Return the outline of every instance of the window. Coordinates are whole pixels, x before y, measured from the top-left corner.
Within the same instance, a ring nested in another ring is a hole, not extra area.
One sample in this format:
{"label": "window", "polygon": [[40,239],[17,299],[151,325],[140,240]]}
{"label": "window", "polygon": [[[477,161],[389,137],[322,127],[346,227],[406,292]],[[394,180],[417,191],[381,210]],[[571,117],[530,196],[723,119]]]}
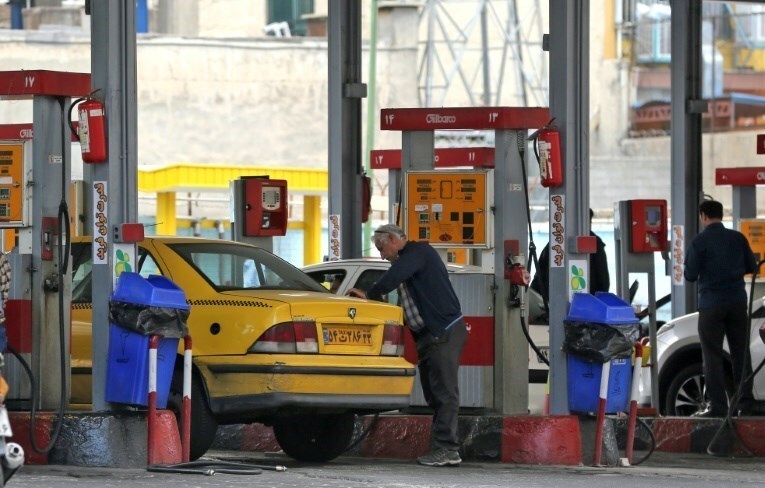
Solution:
{"label": "window", "polygon": [[[74,243],[72,246],[72,303],[92,303],[92,244],[88,243]],[[138,253],[138,273],[145,278],[153,274],[162,274],[155,260],[147,250],[143,248],[139,248]]]}
{"label": "window", "polygon": [[145,278],[152,274],[157,275],[161,275],[162,273],[153,257],[144,248],[139,248],[139,260],[138,271],[141,276]]}
{"label": "window", "polygon": [[[757,43],[765,42],[765,6],[759,5],[744,5],[740,4],[736,6],[734,19],[739,25],[741,30],[738,33],[740,42],[747,44],[750,42]],[[742,34],[744,38],[741,40]]]}
{"label": "window", "polygon": [[73,244],[72,247],[72,303],[90,303],[92,300],[92,245],[88,243],[86,244]]}
{"label": "window", "polygon": [[174,244],[169,246],[193,267],[219,292],[241,289],[269,289],[315,291],[327,291],[322,286],[286,261],[264,250],[250,246],[212,243],[190,243],[186,244]]}
{"label": "window", "polygon": [[346,276],[346,270],[342,269],[331,269],[327,270],[315,271],[306,273],[317,282],[332,293],[337,293],[341,286]]}
{"label": "window", "polygon": [[287,22],[292,35],[304,36],[307,32],[306,22],[300,17],[304,14],[310,14],[314,12],[314,4],[313,0],[269,0],[268,5],[268,20],[269,24],[281,22]]}
{"label": "window", "polygon": [[[367,270],[362,273],[355,285],[355,287],[363,290],[367,290],[382,277],[386,270]],[[397,290],[393,290],[383,297],[384,301],[396,305],[398,304],[398,294]]]}

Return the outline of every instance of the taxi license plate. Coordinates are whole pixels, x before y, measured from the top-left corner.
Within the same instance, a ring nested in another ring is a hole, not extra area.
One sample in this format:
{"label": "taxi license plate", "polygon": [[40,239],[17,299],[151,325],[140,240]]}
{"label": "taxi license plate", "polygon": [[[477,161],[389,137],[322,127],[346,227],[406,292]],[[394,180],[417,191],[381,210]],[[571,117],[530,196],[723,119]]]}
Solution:
{"label": "taxi license plate", "polygon": [[322,328],[324,345],[341,345],[364,346],[372,345],[372,336],[370,328],[366,327],[353,327],[331,326],[326,326]]}

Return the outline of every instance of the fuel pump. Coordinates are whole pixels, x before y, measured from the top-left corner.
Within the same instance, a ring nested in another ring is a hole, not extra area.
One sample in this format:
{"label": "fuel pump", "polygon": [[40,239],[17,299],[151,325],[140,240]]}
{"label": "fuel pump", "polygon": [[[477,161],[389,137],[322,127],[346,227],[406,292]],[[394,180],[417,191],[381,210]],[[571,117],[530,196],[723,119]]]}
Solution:
{"label": "fuel pump", "polygon": [[90,74],[35,70],[12,72],[0,72],[0,91],[12,98],[31,98],[33,109],[32,130],[22,133],[21,149],[11,157],[11,165],[1,165],[0,173],[7,169],[0,179],[0,227],[11,230],[17,235],[15,248],[7,254],[12,271],[10,296],[6,306],[6,318],[8,326],[8,350],[17,354],[7,355],[5,368],[10,390],[5,400],[10,409],[30,410],[32,422],[30,432],[35,432],[34,423],[36,409],[59,411],[50,445],[38,448],[34,435],[31,440],[34,449],[45,453],[52,447],[60,431],[69,396],[70,358],[70,316],[71,276],[68,268],[69,218],[67,200],[69,196],[71,148],[70,117],[71,98],[86,95],[90,90]]}
{"label": "fuel pump", "polygon": [[[655,278],[655,253],[666,253],[668,246],[667,201],[663,200],[630,200],[617,202],[614,220],[615,232],[617,283],[617,294],[626,301],[630,302],[629,273],[646,273],[648,277],[648,299],[649,335],[651,344],[656,344],[656,307]],[[651,408],[658,408],[658,380],[656,349],[654,346],[651,350]]]}
{"label": "fuel pump", "polygon": [[272,237],[277,236],[284,236],[287,230],[288,220],[287,193],[287,181],[271,179],[267,176],[247,176],[231,182],[233,213],[232,233],[234,240],[250,243],[271,251],[273,247]]}

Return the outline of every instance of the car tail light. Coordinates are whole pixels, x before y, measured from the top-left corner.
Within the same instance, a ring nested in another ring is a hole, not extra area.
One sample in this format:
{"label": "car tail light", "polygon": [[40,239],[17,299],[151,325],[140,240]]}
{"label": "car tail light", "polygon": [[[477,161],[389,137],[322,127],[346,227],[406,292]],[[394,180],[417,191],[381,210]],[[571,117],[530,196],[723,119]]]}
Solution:
{"label": "car tail light", "polygon": [[404,340],[403,327],[399,325],[389,324],[384,325],[383,338],[383,342],[381,350],[381,355],[388,356],[402,356],[404,352]]}
{"label": "car tail light", "polygon": [[296,351],[299,353],[318,353],[318,342],[316,326],[315,322],[297,322],[293,324],[294,328]]}
{"label": "car tail light", "polygon": [[315,322],[289,322],[275,325],[270,328],[249,348],[248,352],[263,353],[318,353],[318,342]]}

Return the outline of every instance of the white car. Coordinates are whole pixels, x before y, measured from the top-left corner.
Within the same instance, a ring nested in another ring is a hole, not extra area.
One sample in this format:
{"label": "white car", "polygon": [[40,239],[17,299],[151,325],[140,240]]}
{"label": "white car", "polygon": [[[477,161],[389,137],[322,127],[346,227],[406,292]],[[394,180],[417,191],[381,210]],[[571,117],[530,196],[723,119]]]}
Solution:
{"label": "white car", "polygon": [[[390,266],[389,262],[381,259],[371,258],[360,258],[325,262],[304,267],[301,269],[325,287],[338,294],[344,294],[351,288],[368,289],[385,273]],[[548,373],[548,367],[530,347],[529,352],[529,413],[536,414],[542,414]],[[529,330],[532,339],[544,355],[548,357],[549,349],[548,325],[530,325]],[[449,263],[446,269],[451,273],[480,273],[480,268],[475,266]],[[387,295],[386,299],[389,303],[398,304],[398,293],[394,291]]]}
{"label": "white car", "polygon": [[[704,378],[702,368],[702,356],[698,333],[698,313],[692,313],[671,320],[661,327],[657,333],[658,346],[657,350],[659,391],[659,409],[662,414],[670,416],[689,416],[706,408],[707,404]],[[751,324],[750,348],[752,369],[756,369],[765,356],[765,345],[759,335],[759,327],[765,320],[765,297],[754,300]],[[649,370],[643,370],[641,386],[641,404],[650,404],[651,386]],[[765,400],[765,373],[761,371],[754,379],[753,393],[756,400]],[[733,383],[730,359],[727,355],[728,348],[726,340],[725,346],[727,363],[726,367],[727,387],[729,398],[735,391],[738,386]],[[765,283],[760,282],[755,285],[755,296],[762,297],[765,293]],[[760,414],[762,409],[757,406],[755,410]]]}

